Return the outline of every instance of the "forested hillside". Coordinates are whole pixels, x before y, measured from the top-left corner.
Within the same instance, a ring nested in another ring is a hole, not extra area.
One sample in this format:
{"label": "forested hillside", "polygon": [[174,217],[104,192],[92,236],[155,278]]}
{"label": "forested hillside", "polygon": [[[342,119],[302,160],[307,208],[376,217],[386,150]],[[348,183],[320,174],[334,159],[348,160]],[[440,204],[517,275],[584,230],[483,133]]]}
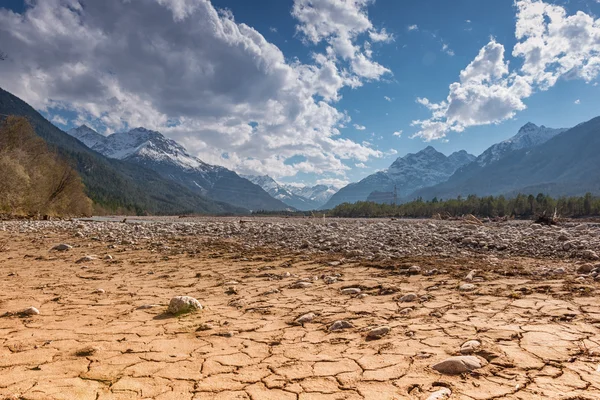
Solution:
{"label": "forested hillside", "polygon": [[141,166],[118,160],[110,160],[98,153],[87,148],[83,143],[57,128],[25,102],[0,88],[0,114],[5,116],[13,115],[26,117],[31,124],[36,134],[40,137],[65,160],[69,162],[80,175],[85,185],[85,192],[94,202],[95,212],[127,214],[169,214],[192,213],[245,213],[244,209],[213,201],[196,194],[176,183],[163,178],[157,173]]}
{"label": "forested hillside", "polygon": [[36,135],[32,127],[24,117],[7,117],[0,122],[0,213],[8,215],[43,216],[86,216],[92,214],[92,202],[84,193],[85,188],[78,173],[54,152],[50,150],[44,141]]}

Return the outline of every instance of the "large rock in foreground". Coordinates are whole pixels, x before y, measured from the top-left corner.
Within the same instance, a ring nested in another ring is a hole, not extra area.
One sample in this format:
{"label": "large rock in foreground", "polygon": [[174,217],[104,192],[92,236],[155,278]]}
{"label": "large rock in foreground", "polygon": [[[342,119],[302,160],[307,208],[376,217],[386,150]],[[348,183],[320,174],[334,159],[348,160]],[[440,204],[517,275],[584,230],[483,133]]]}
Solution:
{"label": "large rock in foreground", "polygon": [[188,296],[176,296],[171,299],[168,308],[168,312],[175,315],[194,311],[198,310],[202,310],[202,306],[199,301],[192,297]]}

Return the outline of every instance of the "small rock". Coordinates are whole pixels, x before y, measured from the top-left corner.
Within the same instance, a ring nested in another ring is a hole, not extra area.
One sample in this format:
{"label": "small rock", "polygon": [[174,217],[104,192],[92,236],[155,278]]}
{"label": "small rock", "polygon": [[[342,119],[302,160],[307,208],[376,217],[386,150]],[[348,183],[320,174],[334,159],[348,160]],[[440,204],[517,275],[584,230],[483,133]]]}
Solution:
{"label": "small rock", "polygon": [[304,289],[312,286],[312,283],[303,281],[300,281],[290,285],[290,289]]}
{"label": "small rock", "polygon": [[201,324],[196,330],[197,332],[200,331],[205,331],[214,329],[214,326],[208,323],[203,323],[205,324]]}
{"label": "small rock", "polygon": [[473,280],[475,276],[476,270],[471,270],[467,275],[465,278],[466,281],[471,281]]}
{"label": "small rock", "polygon": [[596,252],[592,250],[583,250],[582,252],[582,256],[587,259],[593,260],[597,260],[600,259],[600,258]]}
{"label": "small rock", "polygon": [[408,274],[413,275],[420,274],[421,272],[421,267],[417,266],[412,266],[407,269]]}
{"label": "small rock", "polygon": [[402,315],[406,315],[413,311],[413,308],[412,307],[408,307],[406,308],[405,308],[399,311],[400,314]]}
{"label": "small rock", "polygon": [[354,327],[353,324],[347,321],[343,320],[338,320],[333,323],[328,329],[330,331],[337,331],[341,330],[350,329]]}
{"label": "small rock", "polygon": [[417,294],[413,293],[408,293],[400,298],[399,301],[400,302],[411,302],[415,301],[418,297]]}
{"label": "small rock", "polygon": [[238,283],[237,281],[233,280],[232,281],[228,281],[224,283],[223,282],[223,286],[230,286],[237,285]]}
{"label": "small rock", "polygon": [[97,258],[87,255],[89,256],[85,256],[77,260],[76,263],[90,262],[95,260]]}
{"label": "small rock", "polygon": [[464,373],[469,372],[482,367],[480,360],[474,356],[457,356],[455,357],[451,357],[432,366],[433,369],[443,374],[455,375]]}
{"label": "small rock", "polygon": [[444,387],[431,394],[426,400],[442,400],[449,399],[452,393],[453,392],[449,389]]}
{"label": "small rock", "polygon": [[367,293],[362,293],[360,294],[355,298],[359,299],[363,299],[369,296]]}
{"label": "small rock", "polygon": [[75,353],[76,356],[80,357],[84,357],[91,356],[98,352],[99,350],[99,348],[98,347],[90,346],[77,350]]}
{"label": "small rock", "polygon": [[73,248],[71,245],[65,244],[58,244],[52,248],[52,250],[59,251],[67,251]]}
{"label": "small rock", "polygon": [[101,288],[98,288],[94,290],[93,293],[100,294],[104,294],[105,292],[105,290]]}
{"label": "small rock", "polygon": [[104,256],[104,260],[111,261],[109,260],[113,260],[113,256],[109,254],[108,254]]}
{"label": "small rock", "polygon": [[585,264],[578,267],[577,271],[580,274],[587,274],[591,273],[594,268],[595,267],[591,264]]}
{"label": "small rock", "polygon": [[473,353],[481,347],[481,343],[479,341],[475,340],[471,340],[466,342],[461,345],[460,352],[465,355],[471,354]]}
{"label": "small rock", "polygon": [[468,283],[467,283],[459,286],[459,290],[462,291],[472,291],[476,289],[476,285]]}
{"label": "small rock", "polygon": [[374,340],[381,339],[381,338],[389,333],[391,329],[389,326],[381,326],[370,330],[367,334],[367,339],[370,340]]}
{"label": "small rock", "polygon": [[202,310],[202,306],[199,301],[192,297],[188,296],[176,296],[171,299],[168,308],[168,312],[172,314],[178,314],[198,310]]}
{"label": "small rock", "polygon": [[37,308],[33,307],[29,307],[18,313],[25,316],[29,316],[38,315],[40,314],[40,312]]}
{"label": "small rock", "polygon": [[136,308],[138,310],[144,310],[159,307],[159,305],[153,304],[145,304],[147,305],[142,305]]}
{"label": "small rock", "polygon": [[361,293],[361,289],[359,288],[346,288],[341,290],[341,293],[345,295],[357,295]]}
{"label": "small rock", "polygon": [[307,313],[297,318],[294,322],[297,325],[302,325],[306,323],[312,322],[316,316],[314,313]]}

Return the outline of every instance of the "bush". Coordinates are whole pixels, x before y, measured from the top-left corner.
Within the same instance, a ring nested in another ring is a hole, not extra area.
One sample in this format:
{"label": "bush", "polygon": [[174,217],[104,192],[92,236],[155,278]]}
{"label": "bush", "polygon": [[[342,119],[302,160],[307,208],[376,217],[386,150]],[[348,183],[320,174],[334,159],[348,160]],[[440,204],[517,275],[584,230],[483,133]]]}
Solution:
{"label": "bush", "polygon": [[27,120],[22,117],[8,117],[0,125],[0,213],[12,215],[43,216],[76,216],[91,215],[92,209],[92,202],[85,194],[83,184],[78,174],[70,165],[49,149],[44,140],[38,137]]}

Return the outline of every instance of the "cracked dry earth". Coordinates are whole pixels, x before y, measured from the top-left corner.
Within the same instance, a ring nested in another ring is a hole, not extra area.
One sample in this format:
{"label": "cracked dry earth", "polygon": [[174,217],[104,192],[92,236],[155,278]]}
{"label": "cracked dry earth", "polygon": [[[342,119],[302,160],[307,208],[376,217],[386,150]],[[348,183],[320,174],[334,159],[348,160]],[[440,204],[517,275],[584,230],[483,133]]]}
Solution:
{"label": "cracked dry earth", "polygon": [[[0,232],[9,243],[0,256],[0,399],[443,399],[451,391],[450,399],[600,399],[600,304],[596,296],[597,282],[568,275],[539,277],[528,272],[545,267],[567,267],[577,261],[471,256],[402,258],[391,264],[344,262],[339,255],[312,256],[265,249],[246,252],[235,239],[221,240],[193,237],[164,239],[172,246],[195,248],[201,246],[202,251],[162,251],[144,245],[144,241],[108,249],[105,242],[76,237],[66,232],[49,232],[45,234]],[[482,345],[473,353],[482,360],[482,368],[460,375],[442,375],[431,366],[459,353],[462,343],[477,339]],[[166,313],[169,300],[176,295],[190,295],[202,302],[203,310],[174,317]],[[391,327],[390,332],[378,340],[365,340],[368,330],[383,325]],[[472,291],[459,291],[469,270],[477,269]],[[350,329],[331,332],[327,328],[340,319],[351,323]],[[40,315],[20,316],[13,312],[32,306],[40,310]],[[74,248],[64,252],[49,251],[57,243],[70,243]],[[306,313],[315,313],[313,319],[301,325],[292,322]],[[417,295],[413,301],[400,303],[399,299],[410,292]],[[77,263],[86,254],[98,257]],[[412,265],[421,266],[421,272],[408,269]],[[113,260],[102,259],[109,251]],[[423,273],[435,267],[436,274]]]}

